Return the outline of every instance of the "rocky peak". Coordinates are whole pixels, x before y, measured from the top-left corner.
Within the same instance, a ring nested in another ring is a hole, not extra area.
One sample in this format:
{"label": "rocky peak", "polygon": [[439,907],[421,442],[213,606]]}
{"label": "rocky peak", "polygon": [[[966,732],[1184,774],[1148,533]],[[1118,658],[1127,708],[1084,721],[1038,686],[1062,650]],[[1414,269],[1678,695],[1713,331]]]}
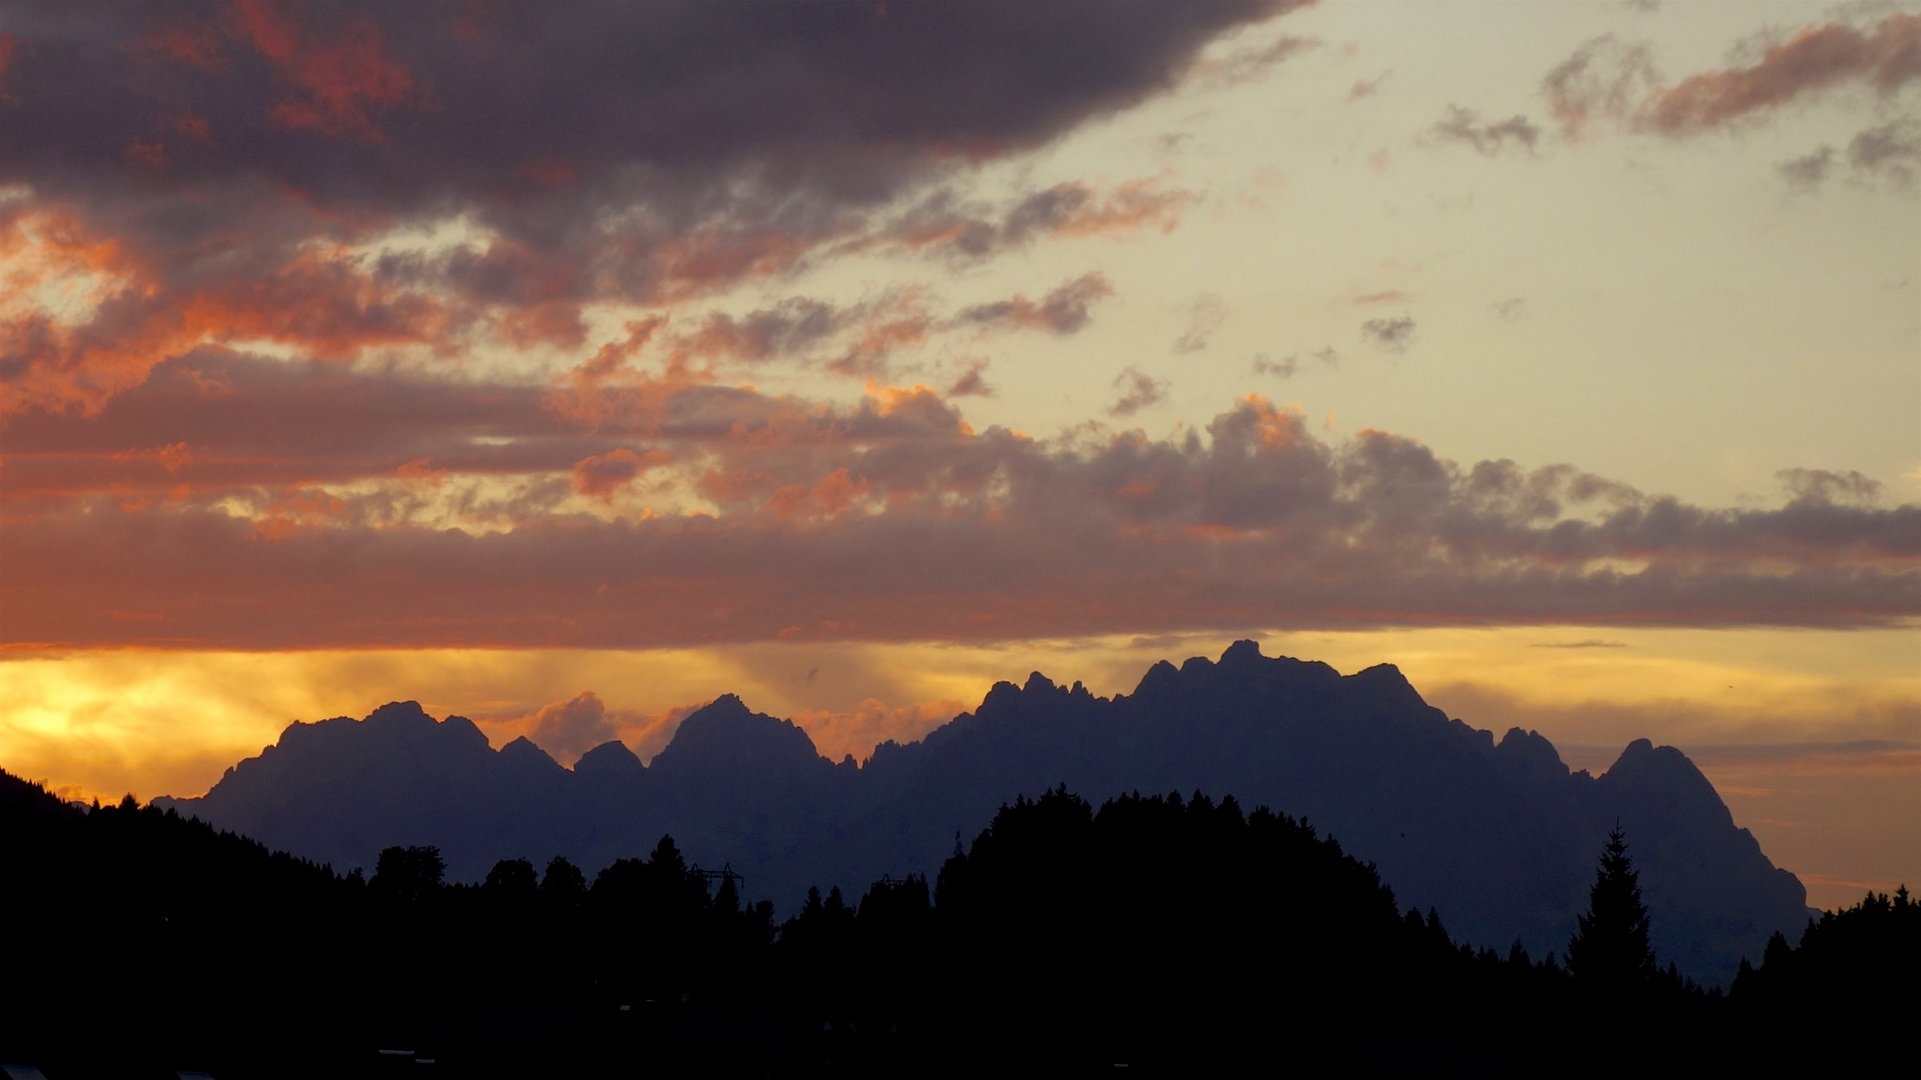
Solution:
{"label": "rocky peak", "polygon": [[539,770],[559,769],[558,763],[545,751],[525,736],[520,736],[505,745],[498,753],[502,763]]}
{"label": "rocky peak", "polygon": [[589,777],[622,778],[638,778],[646,772],[645,767],[631,749],[618,740],[611,740],[589,749],[575,764],[573,770],[577,775]]}
{"label": "rocky peak", "polygon": [[1223,653],[1218,663],[1218,667],[1225,671],[1242,671],[1257,667],[1266,659],[1262,656],[1259,644],[1253,640],[1243,639],[1232,643]]}
{"label": "rocky peak", "polygon": [[791,722],[750,711],[737,695],[727,694],[685,718],[668,746],[655,759],[653,771],[671,773],[684,769],[699,772],[757,773],[779,768],[806,768],[825,763],[807,734]]}
{"label": "rocky peak", "polygon": [[1564,774],[1568,771],[1551,742],[1537,732],[1512,726],[1494,749],[1501,759],[1509,761],[1530,772],[1554,773]]}

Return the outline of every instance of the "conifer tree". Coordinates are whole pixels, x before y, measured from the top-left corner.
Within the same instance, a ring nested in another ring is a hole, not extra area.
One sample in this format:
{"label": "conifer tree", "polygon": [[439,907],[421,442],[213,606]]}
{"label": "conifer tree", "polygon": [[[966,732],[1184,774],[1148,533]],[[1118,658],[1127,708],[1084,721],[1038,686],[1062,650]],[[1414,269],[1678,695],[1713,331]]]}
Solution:
{"label": "conifer tree", "polygon": [[1627,855],[1625,836],[1617,823],[1601,854],[1587,912],[1578,918],[1577,931],[1568,944],[1567,967],[1580,984],[1604,992],[1630,991],[1650,984],[1657,971],[1649,937],[1650,920],[1638,885],[1638,875]]}

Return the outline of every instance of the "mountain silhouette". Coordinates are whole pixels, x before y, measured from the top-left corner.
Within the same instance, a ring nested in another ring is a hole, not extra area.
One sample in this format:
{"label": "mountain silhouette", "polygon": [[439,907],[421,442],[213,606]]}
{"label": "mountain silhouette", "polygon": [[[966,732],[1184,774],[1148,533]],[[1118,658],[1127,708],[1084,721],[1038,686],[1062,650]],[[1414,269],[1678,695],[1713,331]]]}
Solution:
{"label": "mountain silhouette", "polygon": [[1517,941],[1537,956],[1564,947],[1585,904],[1595,855],[1617,824],[1632,840],[1660,960],[1705,983],[1722,985],[1778,931],[1794,934],[1806,921],[1805,890],[1792,874],[1774,867],[1682,751],[1636,740],[1601,778],[1570,771],[1544,736],[1516,728],[1498,739],[1430,707],[1394,666],[1380,665],[1345,677],[1324,663],[1262,656],[1255,642],[1237,641],[1219,659],[1154,664],[1132,694],[1103,698],[1034,673],[1021,685],[997,683],[978,706],[912,744],[882,743],[864,765],[823,759],[803,730],[727,695],[689,716],[650,766],[616,742],[593,748],[570,771],[522,738],[495,752],[472,722],[456,716],[436,723],[413,702],[385,705],[361,722],[346,718],[290,725],[276,745],[234,767],[202,798],[155,801],[337,868],[366,867],[388,845],[436,844],[453,880],[479,880],[499,858],[565,856],[590,869],[646,850],[670,833],[690,861],[743,874],[746,892],[791,909],[807,886],[839,883],[855,893],[877,878],[929,873],[1008,802],[1062,785],[1095,798],[1130,792],[1211,792],[1304,818],[1376,866],[1402,905],[1437,909],[1460,939],[1503,949]]}

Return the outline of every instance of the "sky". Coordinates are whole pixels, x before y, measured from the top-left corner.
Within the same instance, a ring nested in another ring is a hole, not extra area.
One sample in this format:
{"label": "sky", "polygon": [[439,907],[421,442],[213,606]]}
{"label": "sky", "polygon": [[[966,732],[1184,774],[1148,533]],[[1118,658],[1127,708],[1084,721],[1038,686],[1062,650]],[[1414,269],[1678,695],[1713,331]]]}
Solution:
{"label": "sky", "polygon": [[1155,659],[1218,654],[1236,638],[1349,671],[1394,662],[1433,704],[1481,729],[1534,728],[1597,774],[1635,737],[1687,750],[1771,856],[1831,907],[1921,875],[1921,3],[1307,3],[1265,0],[962,3],[74,3],[0,0],[0,766],[76,796],[198,794],[293,721],[364,713],[391,699],[474,718],[498,745],[526,733],[565,763],[610,737],[651,756],[687,712],[726,691],[802,725],[833,758],[916,737],[1030,671],[1124,694]]}

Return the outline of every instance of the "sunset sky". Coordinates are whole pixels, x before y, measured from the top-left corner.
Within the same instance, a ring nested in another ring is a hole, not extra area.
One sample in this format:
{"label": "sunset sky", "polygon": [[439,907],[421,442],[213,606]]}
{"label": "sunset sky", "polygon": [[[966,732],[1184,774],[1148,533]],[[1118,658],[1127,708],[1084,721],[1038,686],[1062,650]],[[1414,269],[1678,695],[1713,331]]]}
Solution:
{"label": "sunset sky", "polygon": [[1029,671],[1125,693],[1154,659],[1218,654],[1236,637],[1348,671],[1395,662],[1433,704],[1479,728],[1535,727],[1595,772],[1637,736],[1687,750],[1771,855],[1828,907],[1921,878],[1921,13],[1917,3],[721,3],[0,3],[0,766],[72,794],[198,794],[294,720],[357,715],[395,698],[474,718],[498,745],[526,732],[564,763],[609,737],[650,756],[686,711],[726,691],[803,725],[832,757],[919,735]]}

